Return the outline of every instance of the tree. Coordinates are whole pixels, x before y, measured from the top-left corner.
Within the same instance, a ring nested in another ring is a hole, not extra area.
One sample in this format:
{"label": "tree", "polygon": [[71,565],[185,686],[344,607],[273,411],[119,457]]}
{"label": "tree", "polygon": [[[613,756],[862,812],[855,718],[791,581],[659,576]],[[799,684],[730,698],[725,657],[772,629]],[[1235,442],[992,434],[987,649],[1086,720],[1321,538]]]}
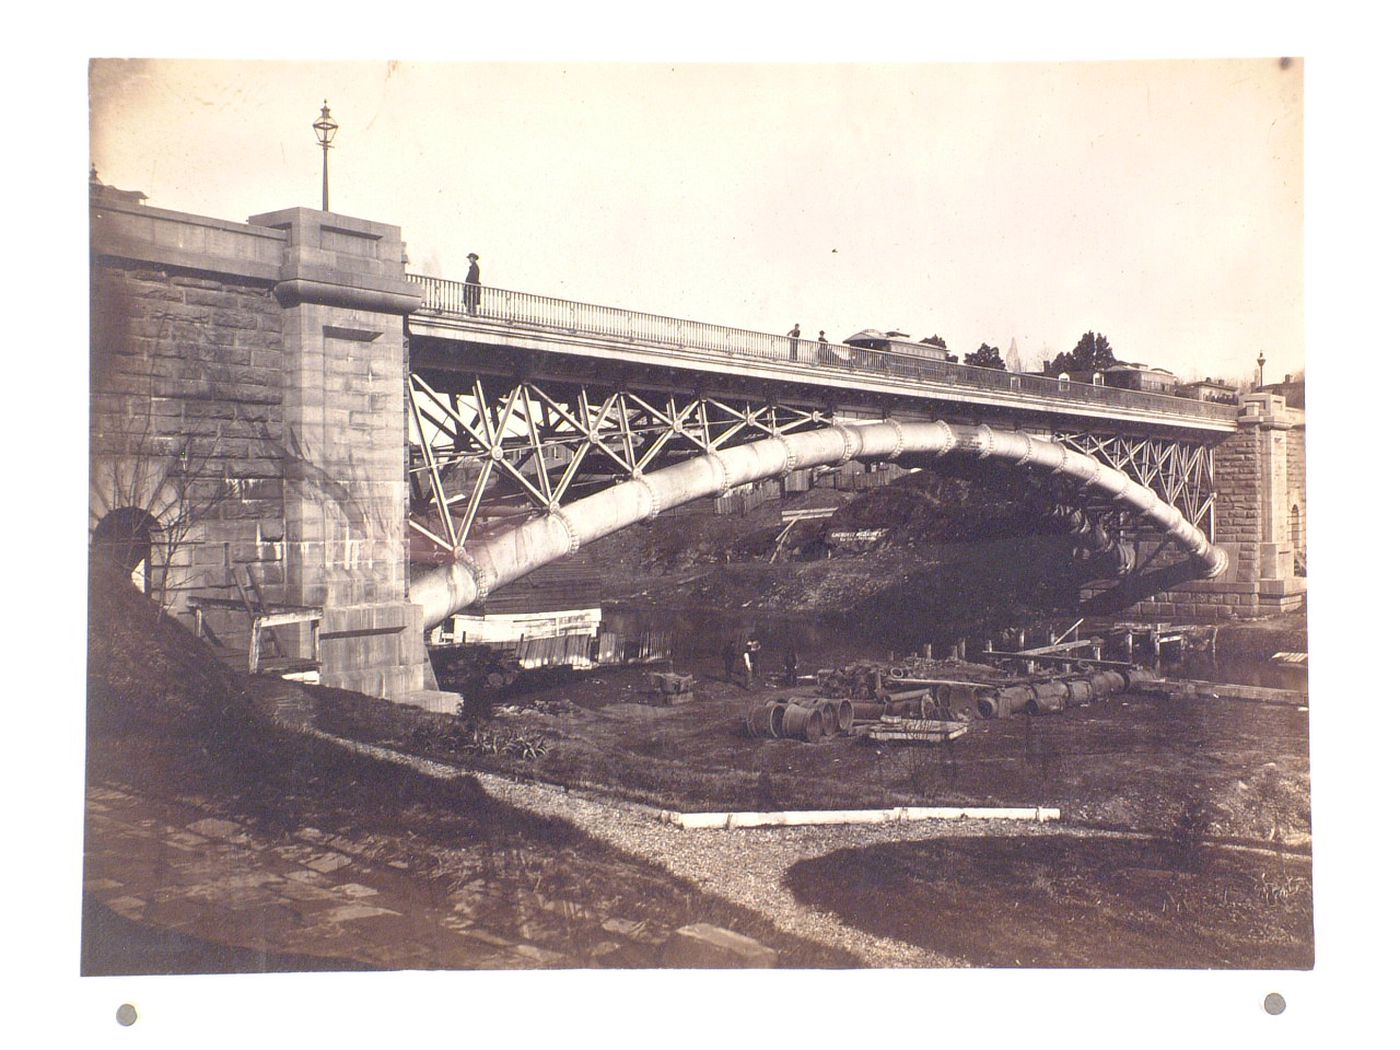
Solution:
{"label": "tree", "polygon": [[1060,353],[1050,364],[1047,369],[1048,374],[1056,375],[1065,372],[1088,372],[1101,371],[1118,362],[1106,337],[1099,333],[1088,331],[1083,334],[1074,349],[1068,353]]}
{"label": "tree", "polygon": [[946,350],[946,341],[939,335],[935,334],[920,340],[921,343],[937,347]]}
{"label": "tree", "polygon": [[1006,370],[1006,366],[1001,357],[999,348],[991,347],[984,342],[977,350],[967,355],[964,361],[966,365],[1002,370]]}

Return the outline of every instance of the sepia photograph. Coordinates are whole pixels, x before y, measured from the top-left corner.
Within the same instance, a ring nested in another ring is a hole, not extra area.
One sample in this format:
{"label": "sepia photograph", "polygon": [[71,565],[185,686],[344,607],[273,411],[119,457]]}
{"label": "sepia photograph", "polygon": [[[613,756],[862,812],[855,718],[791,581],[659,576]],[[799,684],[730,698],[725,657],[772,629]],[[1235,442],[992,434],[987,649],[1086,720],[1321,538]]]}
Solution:
{"label": "sepia photograph", "polygon": [[[87,56],[87,506],[83,633],[81,887],[76,976],[118,989],[131,979],[327,981],[352,998],[416,974],[483,1010],[494,988],[550,1000],[561,976],[659,996],[754,999],[810,1025],[837,987],[872,1027],[953,1006],[907,990],[1106,979],[1242,980],[1238,1010],[1281,1024],[1294,986],[1318,966],[1309,628],[1309,486],[1304,299],[1304,54],[1044,60],[338,60],[311,50],[270,58]],[[142,1003],[117,994],[113,1027],[141,1029]]]}

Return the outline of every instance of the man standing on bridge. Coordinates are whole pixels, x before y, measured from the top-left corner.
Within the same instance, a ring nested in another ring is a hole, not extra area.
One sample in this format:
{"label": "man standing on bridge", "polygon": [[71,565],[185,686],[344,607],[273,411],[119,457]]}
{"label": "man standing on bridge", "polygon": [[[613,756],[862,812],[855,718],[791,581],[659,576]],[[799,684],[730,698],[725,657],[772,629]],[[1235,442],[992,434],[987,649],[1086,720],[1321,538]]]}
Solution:
{"label": "man standing on bridge", "polygon": [[480,269],[478,263],[478,255],[470,252],[467,257],[469,262],[469,266],[464,286],[464,300],[468,313],[476,314],[480,301]]}
{"label": "man standing on bridge", "polygon": [[794,361],[798,361],[798,340],[800,337],[800,323],[795,323],[793,328],[788,334],[790,341],[790,360]]}

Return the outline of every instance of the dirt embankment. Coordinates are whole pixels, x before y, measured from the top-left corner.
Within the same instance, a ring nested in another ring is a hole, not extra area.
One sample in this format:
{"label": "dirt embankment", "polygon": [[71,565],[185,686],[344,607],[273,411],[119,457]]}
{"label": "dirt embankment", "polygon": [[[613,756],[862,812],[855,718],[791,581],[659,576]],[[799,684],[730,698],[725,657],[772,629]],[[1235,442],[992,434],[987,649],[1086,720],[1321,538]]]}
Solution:
{"label": "dirt embankment", "polygon": [[[136,592],[125,578],[97,566],[91,576],[87,765],[89,785],[113,785],[162,805],[198,804],[202,811],[255,830],[260,839],[292,850],[311,828],[343,840],[391,871],[412,875],[426,902],[449,911],[464,886],[480,885],[499,914],[482,920],[482,930],[506,941],[519,940],[528,927],[531,942],[563,957],[562,965],[655,965],[655,960],[622,954],[602,963],[580,939],[580,922],[560,923],[558,901],[570,902],[571,914],[612,915],[622,906],[630,919],[664,930],[689,922],[709,922],[751,935],[779,951],[782,966],[845,966],[850,956],[785,934],[757,915],[705,894],[683,879],[593,839],[565,821],[537,817],[492,800],[471,777],[443,780],[272,725],[265,713],[274,705],[300,708],[298,715],[314,720],[317,706],[305,692],[276,680],[251,680],[222,666],[214,652]],[[110,972],[121,972],[122,946],[111,941],[112,923],[99,928],[88,922],[84,949],[102,949]],[[203,938],[236,947],[249,932],[236,924],[212,932],[205,923]],[[319,703],[335,705],[334,691],[322,691]],[[607,930],[587,928],[588,937],[607,939]],[[395,706],[355,695],[356,702]]]}

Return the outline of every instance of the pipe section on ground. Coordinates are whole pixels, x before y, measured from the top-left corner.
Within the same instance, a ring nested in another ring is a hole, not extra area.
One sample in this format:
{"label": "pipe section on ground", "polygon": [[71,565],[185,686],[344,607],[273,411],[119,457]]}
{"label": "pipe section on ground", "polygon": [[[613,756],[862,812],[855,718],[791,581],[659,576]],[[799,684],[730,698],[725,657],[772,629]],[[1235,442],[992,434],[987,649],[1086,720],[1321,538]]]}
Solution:
{"label": "pipe section on ground", "polygon": [[457,611],[485,597],[492,590],[554,560],[571,555],[583,545],[695,499],[716,496],[733,487],[784,475],[794,470],[843,463],[853,458],[880,461],[907,454],[964,455],[1021,465],[1071,478],[1093,493],[1106,496],[1164,532],[1172,543],[1188,555],[1198,577],[1215,578],[1226,571],[1229,557],[1176,509],[1122,472],[1059,443],[1023,433],[937,421],[917,423],[890,421],[857,425],[839,425],[752,442],[697,457],[624,482],[571,503],[496,536],[469,542],[454,563],[422,575],[410,585],[409,599],[424,609],[424,628],[431,629]]}

